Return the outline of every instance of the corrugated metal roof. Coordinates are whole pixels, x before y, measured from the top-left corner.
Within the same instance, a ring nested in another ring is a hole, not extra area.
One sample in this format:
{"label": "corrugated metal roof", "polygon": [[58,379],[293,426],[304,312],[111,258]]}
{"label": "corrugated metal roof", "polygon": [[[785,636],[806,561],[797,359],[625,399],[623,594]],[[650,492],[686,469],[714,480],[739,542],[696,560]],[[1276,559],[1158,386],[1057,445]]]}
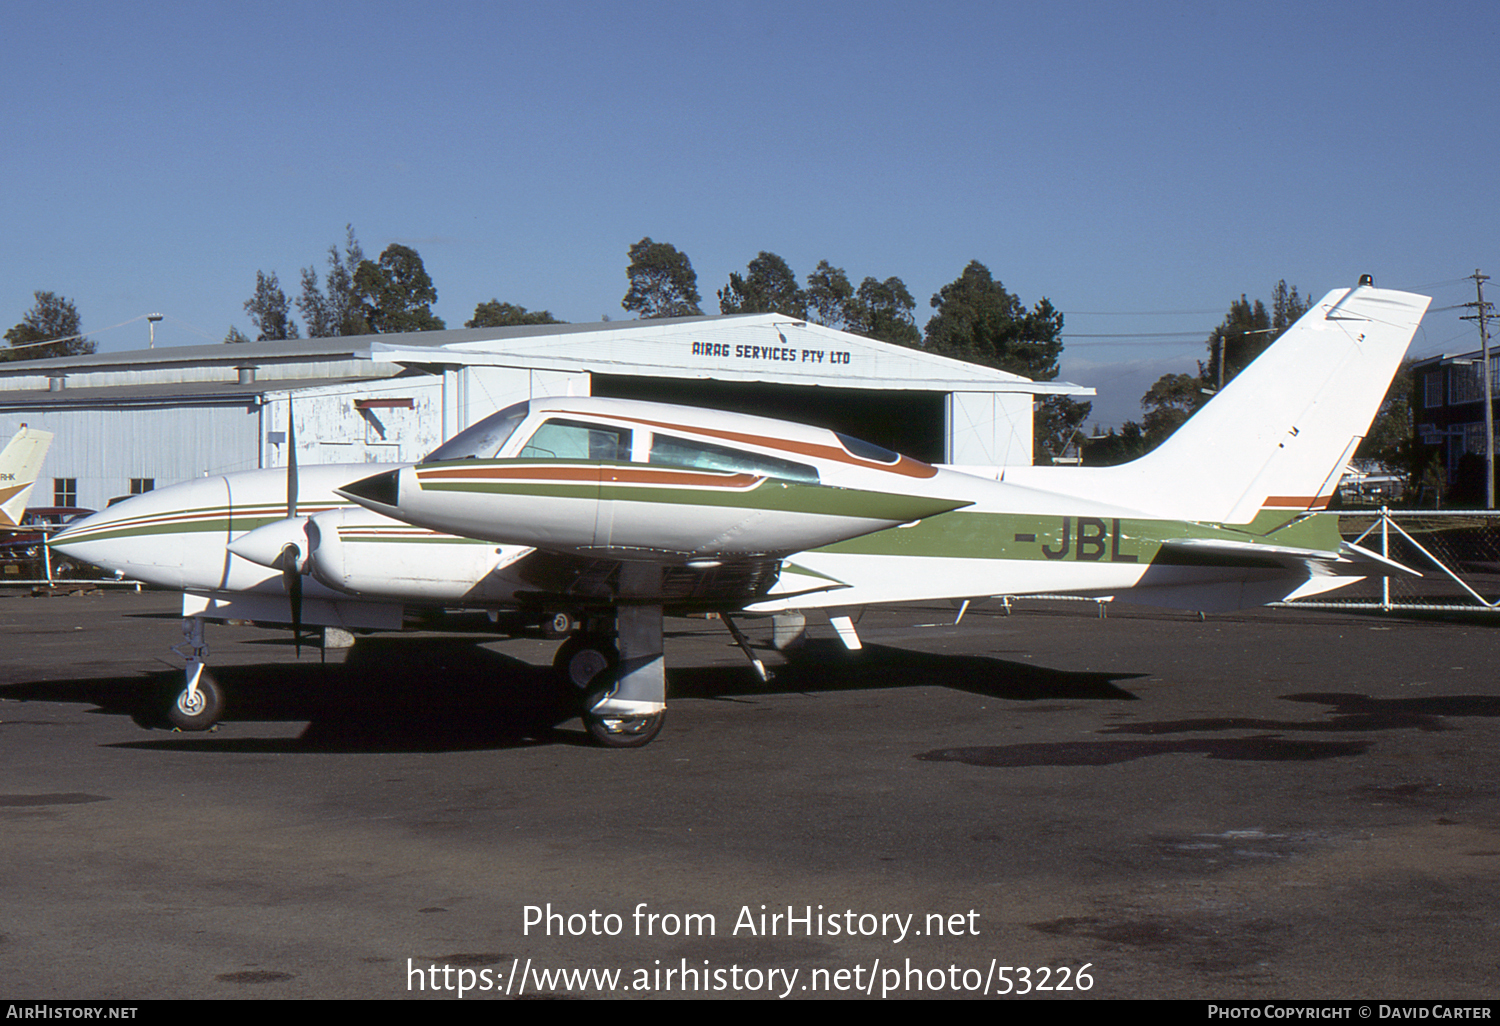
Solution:
{"label": "corrugated metal roof", "polygon": [[246,384],[235,382],[156,382],[136,385],[66,388],[59,391],[37,390],[0,391],[0,408],[65,408],[70,406],[187,404],[200,403],[210,405],[248,404],[261,402],[267,394],[284,394],[289,391],[353,383],[367,384],[389,380],[364,377],[341,377],[318,379],[284,379]]}
{"label": "corrugated metal roof", "polygon": [[0,362],[0,375],[117,367],[144,367],[154,365],[189,363],[239,364],[269,361],[347,359],[367,358],[374,344],[392,344],[407,348],[440,349],[449,345],[618,330],[623,327],[648,331],[663,324],[716,321],[762,315],[731,315],[727,317],[693,317],[643,321],[534,325],[397,333],[171,347],[153,349],[106,352],[38,360]]}
{"label": "corrugated metal roof", "polygon": [[[750,314],[575,324],[531,325],[166,348],[0,363],[0,405],[34,401],[41,391],[36,381],[24,385],[19,379],[91,374],[90,386],[61,393],[78,402],[80,393],[97,392],[117,399],[144,388],[178,396],[257,396],[269,391],[309,387],[315,379],[284,373],[301,364],[312,373],[345,370],[332,364],[369,361],[372,370],[381,363],[418,367],[488,365],[657,377],[786,382],[843,387],[1091,395],[1094,390],[1063,382],[1033,382],[1009,373],[828,328],[777,314]],[[188,368],[215,368],[226,377],[231,369],[251,365],[269,374],[279,364],[284,376],[248,386],[226,382],[165,381]],[[126,375],[118,385],[99,384],[101,374]]]}

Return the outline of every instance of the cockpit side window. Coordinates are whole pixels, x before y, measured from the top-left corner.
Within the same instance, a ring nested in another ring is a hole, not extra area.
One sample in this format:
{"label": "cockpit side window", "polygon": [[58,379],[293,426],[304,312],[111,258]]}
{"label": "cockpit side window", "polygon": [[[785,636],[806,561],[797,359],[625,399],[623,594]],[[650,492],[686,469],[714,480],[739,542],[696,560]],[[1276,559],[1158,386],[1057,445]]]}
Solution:
{"label": "cockpit side window", "polygon": [[529,403],[523,402],[508,407],[477,422],[444,443],[425,457],[421,462],[426,463],[467,458],[484,459],[494,458],[529,411]]}
{"label": "cockpit side window", "polygon": [[815,484],[819,482],[817,470],[813,467],[771,456],[738,450],[703,442],[654,434],[647,462],[653,463],[725,471],[750,473],[761,476]]}
{"label": "cockpit side window", "polygon": [[839,432],[834,432],[844,448],[853,455],[874,462],[890,464],[897,464],[901,458],[899,454],[874,444]]}
{"label": "cockpit side window", "polygon": [[567,420],[553,419],[544,422],[531,437],[518,454],[520,458],[629,461],[631,450],[631,434],[629,430]]}

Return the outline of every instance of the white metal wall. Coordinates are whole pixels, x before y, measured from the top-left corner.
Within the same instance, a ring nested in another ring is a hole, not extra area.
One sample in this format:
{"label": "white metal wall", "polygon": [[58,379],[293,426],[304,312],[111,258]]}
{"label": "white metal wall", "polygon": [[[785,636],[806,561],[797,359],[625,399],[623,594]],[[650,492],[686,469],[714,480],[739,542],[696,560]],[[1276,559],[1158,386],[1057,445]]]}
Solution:
{"label": "white metal wall", "polygon": [[76,478],[78,505],[102,510],[110,498],[129,494],[131,478],[152,478],[159,487],[192,477],[256,468],[259,412],[256,407],[242,405],[57,410],[42,412],[0,414],[0,438],[8,439],[23,422],[55,434],[30,504],[34,506],[52,506],[54,478]]}
{"label": "white metal wall", "polygon": [[[588,374],[518,368],[474,366],[438,375],[405,377],[303,389],[293,393],[298,465],[338,463],[383,463],[416,462],[458,431],[512,403],[547,395],[588,395]],[[260,465],[271,468],[286,465],[287,398],[283,395],[267,398]],[[381,407],[358,410],[358,400],[386,400],[411,399],[412,407]]]}
{"label": "white metal wall", "polygon": [[474,365],[462,369],[458,375],[459,382],[453,417],[456,423],[450,435],[516,402],[547,396],[586,396],[591,394],[589,373],[533,368],[523,368]]}
{"label": "white metal wall", "polygon": [[1033,396],[1021,393],[979,392],[954,392],[949,395],[948,414],[949,464],[978,466],[1027,465],[1032,464]]}

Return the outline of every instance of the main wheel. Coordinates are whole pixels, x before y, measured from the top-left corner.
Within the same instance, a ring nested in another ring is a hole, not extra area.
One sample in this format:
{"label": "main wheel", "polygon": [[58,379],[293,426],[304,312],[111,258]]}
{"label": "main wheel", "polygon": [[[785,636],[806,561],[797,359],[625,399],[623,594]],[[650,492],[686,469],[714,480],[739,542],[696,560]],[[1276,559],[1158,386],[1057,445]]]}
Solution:
{"label": "main wheel", "polygon": [[624,716],[608,713],[594,713],[594,709],[614,691],[616,685],[614,669],[596,680],[588,693],[582,718],[583,723],[593,743],[605,748],[637,748],[650,743],[661,731],[665,717],[665,710],[646,716]]}
{"label": "main wheel", "polygon": [[175,728],[185,731],[201,731],[209,729],[219,721],[223,711],[223,694],[210,672],[203,670],[199,677],[195,693],[190,701],[188,690],[185,685],[171,700],[167,710],[167,720]]}

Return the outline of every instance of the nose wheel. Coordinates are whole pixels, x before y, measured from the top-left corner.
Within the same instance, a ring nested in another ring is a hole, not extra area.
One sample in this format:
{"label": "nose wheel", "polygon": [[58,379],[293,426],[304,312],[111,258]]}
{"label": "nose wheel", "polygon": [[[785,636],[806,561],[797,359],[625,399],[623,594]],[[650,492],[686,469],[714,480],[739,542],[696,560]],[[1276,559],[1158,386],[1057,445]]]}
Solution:
{"label": "nose wheel", "polygon": [[205,665],[209,652],[204,633],[204,621],[199,617],[194,616],[183,619],[184,641],[171,649],[186,659],[183,688],[169,697],[166,710],[166,719],[171,726],[181,731],[201,731],[211,729],[222,716],[224,703],[222,690]]}
{"label": "nose wheel", "polygon": [[167,711],[167,720],[174,727],[183,731],[200,731],[210,729],[219,721],[223,711],[223,693],[214,678],[206,671],[201,671],[194,685],[185,685],[170,702]]}

